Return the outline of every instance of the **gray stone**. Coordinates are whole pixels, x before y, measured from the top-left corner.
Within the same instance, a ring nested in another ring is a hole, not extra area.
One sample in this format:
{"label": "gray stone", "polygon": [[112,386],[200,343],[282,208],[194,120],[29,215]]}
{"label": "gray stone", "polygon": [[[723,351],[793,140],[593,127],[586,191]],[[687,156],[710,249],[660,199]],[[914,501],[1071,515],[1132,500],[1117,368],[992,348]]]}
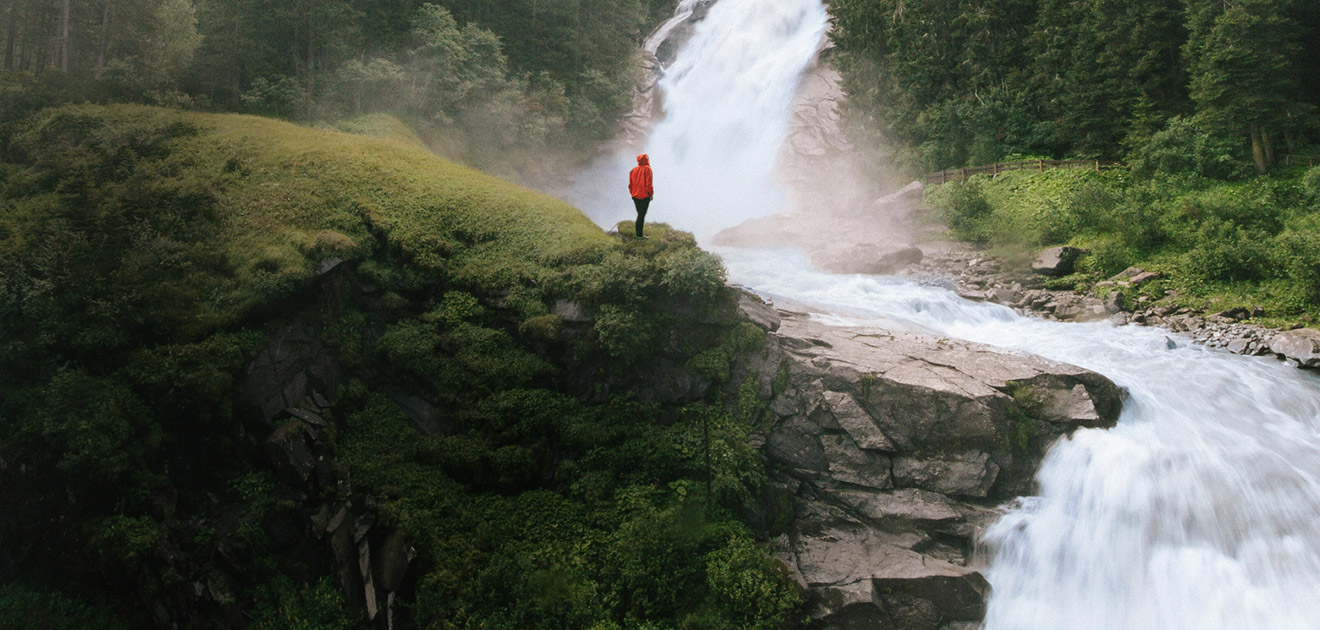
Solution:
{"label": "gray stone", "polygon": [[1112,291],[1104,298],[1104,308],[1108,314],[1116,314],[1126,310],[1126,301],[1124,293],[1120,291]]}
{"label": "gray stone", "polygon": [[1085,252],[1081,249],[1065,246],[1048,248],[1040,253],[1032,266],[1032,270],[1037,274],[1059,277],[1073,273],[1076,260]]}
{"label": "gray stone", "polygon": [[1162,274],[1155,272],[1142,272],[1132,277],[1129,281],[1130,286],[1137,287],[1142,285],[1152,280],[1162,277]]}
{"label": "gray stone", "polygon": [[323,427],[327,425],[326,421],[319,413],[301,408],[289,408],[285,411],[292,416],[298,418],[315,426]]}
{"label": "gray stone", "polygon": [[764,448],[767,457],[776,462],[801,470],[823,472],[829,468],[819,437],[819,427],[798,416],[792,416],[780,424],[767,436]]}
{"label": "gray stone", "polygon": [[1016,304],[1020,298],[1020,294],[1017,291],[1010,288],[996,287],[990,293],[990,299],[996,303],[1005,304]]}
{"label": "gray stone", "polygon": [[339,268],[344,262],[341,258],[335,257],[329,257],[319,261],[315,274],[316,277],[321,277]]}
{"label": "gray stone", "polygon": [[905,457],[895,457],[893,463],[893,483],[900,487],[914,487],[944,494],[978,497],[987,496],[999,473],[1000,467],[984,452],[970,452],[929,458]]}
{"label": "gray stone", "polygon": [[832,478],[845,483],[881,489],[891,487],[892,483],[889,458],[875,452],[861,450],[848,435],[828,434],[819,438],[828,467],[828,473]]}
{"label": "gray stone", "polygon": [[1101,415],[1085,386],[1078,384],[1070,389],[1049,389],[1037,394],[1040,399],[1042,411],[1049,421],[1088,427],[1104,426],[1107,422]]}
{"label": "gray stone", "polygon": [[414,556],[414,552],[407,542],[406,538],[400,530],[393,530],[377,545],[377,552],[372,555],[372,563],[371,567],[375,584],[385,592],[397,592],[402,586],[409,566]]}
{"label": "gray stone", "polygon": [[[978,531],[996,516],[982,504],[1025,492],[1048,443],[1078,426],[1107,426],[1117,419],[1123,392],[1102,376],[1080,368],[976,344],[869,327],[830,326],[796,314],[781,312],[781,326],[737,369],[761,379],[756,388],[778,418],[766,430],[761,448],[775,493],[765,493],[754,525],[769,534],[786,533],[786,548],[777,553],[808,588],[813,628],[871,627],[936,628],[982,607],[980,575],[957,565],[967,561]],[[1020,428],[1010,414],[1020,387],[1039,398],[1049,422],[1039,423],[1025,452],[1013,442]],[[872,589],[874,578],[886,581],[887,591]]]}
{"label": "gray stone", "polygon": [[748,321],[769,332],[777,331],[782,319],[772,306],[758,296],[749,292],[740,290],[738,294],[738,309]]}
{"label": "gray stone", "polygon": [[1229,321],[1239,321],[1247,318],[1251,316],[1251,312],[1249,309],[1241,307],[1236,307],[1219,312],[1212,315],[1209,317],[1217,317]]}
{"label": "gray stone", "polygon": [[892,453],[896,450],[893,444],[871,417],[857,402],[851,394],[841,392],[825,391],[824,399],[834,420],[840,428],[848,433],[859,448],[864,449]]}
{"label": "gray stone", "polygon": [[1301,367],[1320,368],[1320,330],[1305,328],[1279,332],[1269,343],[1269,349],[1277,355],[1297,363]]}
{"label": "gray stone", "polygon": [[571,323],[587,323],[594,320],[593,316],[583,307],[576,301],[561,299],[556,301],[552,312],[557,315],[566,322]]}
{"label": "gray stone", "polygon": [[869,579],[860,579],[849,584],[822,586],[812,589],[811,606],[808,614],[813,621],[810,627],[816,630],[868,630],[886,627],[886,617],[881,609],[875,604],[873,585]]}
{"label": "gray stone", "polygon": [[875,212],[891,214],[900,209],[904,210],[919,206],[923,200],[924,186],[920,181],[913,181],[898,191],[876,200],[872,203],[872,208]]}
{"label": "gray stone", "polygon": [[933,630],[943,621],[972,621],[981,619],[984,615],[989,586],[984,577],[975,570],[928,558],[922,558],[920,563],[894,563],[883,567],[877,572],[872,581],[877,595],[892,616],[897,617],[893,608],[916,605],[921,610],[920,602],[928,603],[938,614],[933,624],[923,619],[926,623],[895,618],[896,627],[907,628],[929,627]]}
{"label": "gray stone", "polygon": [[843,503],[860,515],[876,521],[918,526],[928,528],[936,528],[954,523],[963,518],[963,513],[958,510],[950,499],[939,493],[913,488],[901,488],[892,490],[876,491],[841,489],[833,492]]}
{"label": "gray stone", "polygon": [[308,482],[316,468],[317,456],[313,451],[315,440],[308,425],[298,420],[290,420],[271,433],[264,442],[265,451],[272,462],[285,479],[296,487],[300,487]]}

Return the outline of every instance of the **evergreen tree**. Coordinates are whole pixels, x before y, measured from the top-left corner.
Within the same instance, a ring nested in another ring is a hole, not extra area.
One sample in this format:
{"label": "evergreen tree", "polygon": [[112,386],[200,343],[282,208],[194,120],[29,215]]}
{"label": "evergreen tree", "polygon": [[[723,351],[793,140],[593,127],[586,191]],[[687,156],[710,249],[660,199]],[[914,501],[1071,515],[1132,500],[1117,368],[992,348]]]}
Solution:
{"label": "evergreen tree", "polygon": [[1235,0],[1231,2],[1198,0],[1188,4],[1190,35],[1186,50],[1191,72],[1190,91],[1198,119],[1208,126],[1223,133],[1249,139],[1257,173],[1265,173],[1275,158],[1271,136],[1285,130],[1305,106],[1300,103],[1295,61],[1301,53],[1301,28],[1286,13],[1287,4],[1271,0]]}

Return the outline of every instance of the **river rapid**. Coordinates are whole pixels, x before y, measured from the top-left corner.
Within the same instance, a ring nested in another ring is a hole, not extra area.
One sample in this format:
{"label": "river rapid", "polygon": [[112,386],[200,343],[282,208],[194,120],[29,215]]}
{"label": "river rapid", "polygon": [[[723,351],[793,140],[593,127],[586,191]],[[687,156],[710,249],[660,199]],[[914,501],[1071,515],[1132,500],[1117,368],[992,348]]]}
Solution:
{"label": "river rapid", "polygon": [[[724,258],[731,281],[829,323],[878,326],[973,341],[1086,367],[1107,376],[1130,393],[1117,426],[1110,430],[1084,429],[1052,446],[1038,474],[1040,496],[1018,499],[983,536],[982,570],[993,587],[984,627],[990,630],[1214,629],[1291,630],[1320,627],[1320,378],[1269,358],[1252,358],[1202,348],[1159,328],[1051,322],[1022,316],[1003,306],[965,301],[947,289],[897,278],[819,273],[797,252],[709,248]],[[812,60],[825,29],[826,13],[819,0],[718,0],[660,78],[666,112],[645,144],[656,170],[657,197],[650,218],[695,232],[704,244],[715,230],[779,211],[786,197],[770,175],[783,142],[797,79]],[[631,216],[625,197],[605,208],[595,199],[575,200],[604,226]],[[617,181],[626,181],[627,155],[614,158]]]}

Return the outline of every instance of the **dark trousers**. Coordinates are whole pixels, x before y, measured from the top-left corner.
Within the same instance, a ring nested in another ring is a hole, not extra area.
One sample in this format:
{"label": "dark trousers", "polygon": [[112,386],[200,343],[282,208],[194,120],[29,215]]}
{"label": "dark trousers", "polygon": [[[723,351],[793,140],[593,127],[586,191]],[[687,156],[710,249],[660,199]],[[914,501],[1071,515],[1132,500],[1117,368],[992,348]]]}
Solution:
{"label": "dark trousers", "polygon": [[637,198],[633,198],[637,213],[637,218],[635,224],[636,237],[641,238],[643,235],[643,229],[645,217],[652,198]]}

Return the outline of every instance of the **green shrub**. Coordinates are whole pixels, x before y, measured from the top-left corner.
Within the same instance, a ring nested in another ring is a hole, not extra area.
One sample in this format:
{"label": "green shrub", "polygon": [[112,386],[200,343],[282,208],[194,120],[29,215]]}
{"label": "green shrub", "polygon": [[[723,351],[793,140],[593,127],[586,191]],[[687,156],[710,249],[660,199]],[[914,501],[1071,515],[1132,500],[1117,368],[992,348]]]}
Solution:
{"label": "green shrub", "polygon": [[799,589],[779,563],[771,558],[748,537],[732,537],[725,547],[710,552],[706,557],[707,586],[713,598],[725,616],[738,628],[761,630],[775,630],[789,625],[799,611],[804,600]]}
{"label": "green shrub", "polygon": [[1136,149],[1128,158],[1134,173],[1149,177],[1157,174],[1176,175],[1195,175],[1203,177],[1224,179],[1244,177],[1249,173],[1247,165],[1232,157],[1238,152],[1236,142],[1213,135],[1189,119],[1181,117],[1174,117],[1144,145]]}
{"label": "green shrub", "polygon": [[26,628],[48,630],[123,630],[129,627],[112,612],[111,608],[103,603],[91,601],[56,591],[39,588],[34,585],[20,581],[8,581],[0,587],[0,628]]}
{"label": "green shrub", "polygon": [[[1297,218],[1290,222],[1287,228],[1278,238],[1279,254],[1288,277],[1297,283],[1299,292],[1313,304],[1320,304],[1320,213],[1311,213]],[[1311,172],[1320,172],[1319,168]]]}
{"label": "green shrub", "polygon": [[1203,222],[1199,230],[1195,234],[1195,246],[1184,255],[1184,268],[1193,278],[1210,283],[1227,281],[1260,280],[1266,278],[1272,269],[1271,240],[1268,235],[1247,230],[1229,222],[1218,219],[1210,219]]}
{"label": "green shrub", "polygon": [[1303,176],[1301,182],[1301,193],[1303,202],[1313,210],[1320,211],[1320,165],[1307,170]]}
{"label": "green shrub", "polygon": [[610,356],[630,361],[654,353],[655,327],[648,318],[639,312],[610,304],[606,304],[599,309],[593,326],[602,347]]}
{"label": "green shrub", "polygon": [[974,242],[986,242],[990,237],[986,222],[992,211],[992,207],[985,197],[982,190],[982,180],[976,176],[965,182],[944,184],[930,194],[929,200],[940,213],[941,218],[949,227],[956,238]]}
{"label": "green shrub", "polygon": [[283,576],[258,589],[255,599],[257,603],[251,627],[255,630],[349,630],[356,627],[356,621],[350,613],[342,595],[328,577],[309,583],[297,583]]}
{"label": "green shrub", "polygon": [[1099,276],[1108,277],[1120,272],[1136,263],[1140,258],[1136,248],[1126,243],[1119,237],[1109,236],[1092,240],[1088,240],[1085,244],[1090,253],[1082,257],[1078,264],[1079,270]]}

